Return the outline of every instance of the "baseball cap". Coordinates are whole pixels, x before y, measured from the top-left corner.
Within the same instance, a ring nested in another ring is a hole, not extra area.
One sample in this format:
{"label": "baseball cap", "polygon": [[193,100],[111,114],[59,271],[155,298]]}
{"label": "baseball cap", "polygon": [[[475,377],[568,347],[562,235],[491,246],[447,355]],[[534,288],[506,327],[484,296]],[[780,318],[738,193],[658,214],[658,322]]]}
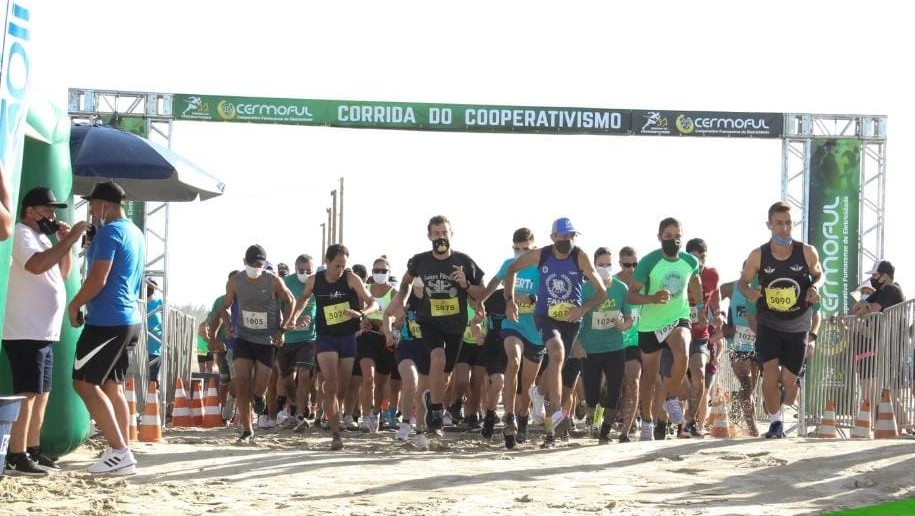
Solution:
{"label": "baseball cap", "polygon": [[56,208],[66,208],[68,204],[59,202],[55,198],[53,191],[46,187],[35,187],[26,194],[22,201],[22,207],[46,206],[50,206]]}
{"label": "baseball cap", "polygon": [[258,261],[266,261],[266,253],[263,247],[257,244],[255,244],[248,247],[245,254],[245,262],[250,263]]}
{"label": "baseball cap", "polygon": [[886,260],[883,260],[876,264],[874,268],[866,274],[886,274],[892,277],[894,276],[895,268],[892,263]]}
{"label": "baseball cap", "polygon": [[112,181],[105,182],[96,184],[91,194],[82,198],[86,200],[100,200],[119,204],[126,199],[126,192],[118,185]]}
{"label": "baseball cap", "polygon": [[564,236],[572,234],[580,234],[575,228],[569,218],[564,217],[555,220],[552,226],[552,234],[559,236]]}

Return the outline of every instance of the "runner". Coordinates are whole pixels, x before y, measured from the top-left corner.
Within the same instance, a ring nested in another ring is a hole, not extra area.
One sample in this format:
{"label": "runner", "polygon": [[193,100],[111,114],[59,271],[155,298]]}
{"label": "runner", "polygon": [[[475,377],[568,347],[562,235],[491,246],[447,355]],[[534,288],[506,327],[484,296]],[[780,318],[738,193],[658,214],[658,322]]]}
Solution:
{"label": "runner", "polygon": [[[483,390],[481,403],[484,416],[483,420],[491,421],[488,438],[491,438],[495,419],[495,412],[499,399],[504,387],[507,359],[502,334],[502,327],[505,321],[505,303],[503,290],[499,289],[491,294],[486,300],[484,306],[486,314],[488,328],[481,353],[481,364],[485,369],[486,379]],[[468,417],[467,427],[471,430],[482,430],[481,421],[476,413]],[[517,374],[514,382],[517,386]]]}
{"label": "runner", "polygon": [[[508,267],[504,278],[506,306],[506,319],[519,322],[519,303],[527,300],[514,298],[517,275],[522,270],[533,265],[537,266],[542,279],[540,283],[534,311],[536,324],[547,349],[549,360],[544,379],[549,403],[553,405],[554,411],[545,421],[546,435],[542,447],[551,449],[555,444],[554,429],[568,423],[570,399],[562,399],[563,387],[570,388],[577,379],[578,372],[566,367],[566,358],[570,356],[571,347],[579,328],[582,315],[601,303],[606,295],[606,289],[584,252],[573,244],[578,232],[568,218],[560,218],[553,222],[551,234],[553,244],[544,248],[531,250],[514,260]],[[581,289],[585,278],[589,279],[595,287],[596,294],[594,298],[582,306]]]}
{"label": "runner", "polygon": [[[261,413],[266,405],[264,397],[275,360],[277,348],[283,346],[284,326],[291,326],[291,315],[294,299],[282,280],[270,271],[265,270],[266,252],[260,245],[254,244],[247,249],[244,258],[245,274],[236,274],[227,282],[221,320],[231,321],[229,311],[236,299],[238,303],[239,319],[234,331],[236,338],[234,354],[234,368],[236,375],[237,402],[242,431],[238,443],[248,443],[253,437],[251,419],[252,401],[255,413]],[[285,304],[280,319],[278,300]]]}
{"label": "runner", "polygon": [[[222,316],[225,294],[223,293],[215,300],[207,317],[209,323],[210,349],[213,350],[220,375],[220,384],[219,395],[222,408],[222,417],[225,423],[231,421],[235,413],[237,391],[235,384],[231,381],[235,378],[234,365],[234,350],[235,344],[234,329],[237,324],[238,316],[237,299],[233,304],[230,310],[230,318],[228,322],[222,320]],[[238,271],[231,271],[228,275],[229,281]],[[226,330],[231,327],[231,331]]]}
{"label": "runner", "polygon": [[468,324],[465,330],[462,343],[451,379],[448,400],[453,424],[461,424],[464,419],[462,412],[476,417],[479,413],[481,393],[486,375],[483,363],[484,344],[489,325],[485,310],[475,310],[473,306],[475,302],[471,300],[468,309]]}
{"label": "runner", "polygon": [[738,288],[739,280],[721,285],[721,300],[729,299],[727,322],[722,329],[726,340],[731,368],[739,383],[738,403],[743,419],[747,426],[749,435],[755,437],[759,436],[755,418],[755,405],[754,394],[760,375],[760,364],[757,359],[755,349],[757,324],[754,307],[749,306],[745,297]]}
{"label": "runner", "polygon": [[[673,424],[683,424],[684,418],[680,402],[677,396],[687,370],[687,354],[690,343],[690,310],[689,299],[700,300],[702,296],[697,260],[691,254],[680,252],[681,234],[681,224],[675,218],[666,218],[659,223],[658,239],[663,247],[647,255],[640,261],[633,275],[627,300],[633,305],[641,305],[638,323],[639,345],[642,355],[643,374],[640,383],[640,396],[642,411],[641,440],[653,440],[652,414],[656,384],[660,370],[661,350],[666,347],[672,351],[672,364],[669,378],[665,378],[660,386],[660,394],[666,398],[663,407]],[[700,302],[695,304],[699,311],[697,324],[702,325],[706,324],[704,303]]]}
{"label": "runner", "polygon": [[[630,306],[630,312],[634,324],[627,330],[623,332],[624,348],[626,360],[620,407],[621,419],[619,443],[630,442],[630,434],[633,429],[639,398],[639,384],[642,370],[641,355],[638,345],[638,334],[637,323],[639,311],[639,306]],[[633,274],[638,264],[638,257],[634,248],[626,246],[619,251],[619,263],[621,270],[615,276],[630,288]]]}
{"label": "runner", "polygon": [[[393,350],[387,347],[382,330],[382,312],[375,312],[367,317],[363,323],[362,332],[357,339],[357,356],[361,373],[361,403],[363,414],[362,430],[372,433],[377,433],[380,426],[381,408],[385,390],[394,366],[394,357]],[[389,305],[397,290],[387,283],[390,271],[390,264],[385,256],[381,256],[373,262],[372,275],[368,290],[382,311]]]}
{"label": "runner", "polygon": [[[719,275],[716,269],[706,266],[707,243],[702,238],[693,238],[686,243],[686,252],[692,255],[698,260],[702,291],[701,302],[691,302],[691,340],[688,361],[688,381],[689,381],[686,423],[685,431],[692,437],[704,437],[704,421],[702,407],[707,404],[708,388],[711,375],[706,375],[708,366],[716,355],[714,347],[709,339],[716,329],[707,323],[709,313],[717,314],[719,298],[718,289]],[[701,322],[698,316],[700,311],[705,311],[705,317]],[[704,309],[698,306],[704,304]]]}
{"label": "runner", "polygon": [[[287,393],[294,393],[294,410],[289,411],[290,415],[289,422],[295,432],[300,432],[309,428],[310,424],[306,415],[308,409],[306,398],[313,379],[312,375],[315,363],[317,333],[315,327],[316,303],[313,295],[308,301],[301,315],[295,320],[293,329],[286,332],[284,345],[279,351],[277,360],[282,378]],[[296,300],[301,296],[308,278],[313,274],[313,258],[306,253],[297,257],[294,263],[295,273],[282,278],[285,284]]]}
{"label": "runner", "polygon": [[[576,342],[587,354],[582,363],[582,376],[588,413],[592,418],[598,402],[603,409],[603,420],[600,428],[599,443],[604,444],[609,443],[611,426],[619,416],[620,394],[624,378],[626,355],[624,348],[623,335],[632,325],[631,308],[626,302],[628,288],[621,280],[611,277],[612,255],[608,248],[600,247],[594,253],[594,263],[598,274],[603,280],[608,293],[606,298],[596,307],[584,314]],[[596,294],[594,287],[589,283],[582,286],[582,301],[587,302],[593,299]],[[605,382],[606,390],[601,387]]]}
{"label": "runner", "polygon": [[483,294],[481,284],[484,273],[469,256],[451,248],[452,229],[450,221],[445,217],[440,215],[431,218],[427,226],[427,235],[432,244],[432,250],[415,255],[409,260],[407,271],[403,276],[400,290],[391,302],[401,312],[393,314],[402,316],[406,293],[417,276],[423,282],[425,293],[418,311],[418,318],[424,342],[430,351],[430,382],[428,394],[424,393],[424,400],[427,405],[426,423],[429,430],[438,434],[443,426],[443,403],[447,382],[447,376],[452,370],[461,344],[463,333],[468,321],[467,297],[480,298]]}
{"label": "runner", "polygon": [[310,297],[315,296],[316,302],[317,357],[324,381],[326,411],[332,434],[331,450],[339,450],[344,447],[340,433],[339,403],[345,395],[344,388],[348,385],[356,351],[356,334],[364,317],[378,310],[378,305],[367,290],[362,280],[345,267],[350,253],[342,243],[329,246],[325,254],[326,271],[308,277],[302,293],[298,298],[293,315],[297,317],[301,313]]}
{"label": "runner", "polygon": [[[803,367],[812,317],[810,304],[820,301],[818,288],[824,280],[816,249],[812,246],[793,240],[791,236],[792,222],[789,203],[778,201],[769,208],[767,225],[772,235],[770,241],[753,250],[746,261],[738,287],[749,303],[757,303],[757,328],[756,351],[758,360],[763,364],[763,383],[764,405],[770,416],[770,426],[765,438],[781,438],[786,437],[783,426],[783,404],[791,405],[795,403],[799,387],[798,377]],[[752,282],[758,278],[759,287],[753,287]]]}

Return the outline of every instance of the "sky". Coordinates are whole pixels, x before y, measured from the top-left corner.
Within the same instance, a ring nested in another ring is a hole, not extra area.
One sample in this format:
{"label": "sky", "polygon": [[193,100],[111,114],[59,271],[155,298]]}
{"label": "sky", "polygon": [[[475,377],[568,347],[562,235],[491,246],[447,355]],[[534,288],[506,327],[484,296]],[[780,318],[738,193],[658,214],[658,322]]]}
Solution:
{"label": "sky", "polygon": [[[915,140],[915,87],[906,58],[914,43],[902,5],[892,2],[782,2],[632,3],[463,2],[453,5],[425,2],[219,2],[158,1],[150,4],[101,0],[33,2],[32,87],[65,108],[68,88],[291,98],[610,108],[888,115],[885,257],[897,264],[897,279],[909,296],[915,291],[906,220],[911,218],[912,171],[915,161],[905,142]],[[350,250],[350,263],[370,264],[379,254],[388,256],[398,277],[412,254],[430,249],[425,226],[432,215],[444,214],[453,222],[453,248],[470,254],[490,278],[511,253],[511,233],[521,226],[532,228],[540,245],[548,244],[551,221],[568,216],[582,233],[576,243],[590,253],[598,246],[633,246],[643,255],[657,247],[658,221],[672,215],[683,223],[684,239],[701,237],[709,244],[708,264],[719,269],[723,280],[735,279],[748,252],[768,239],[765,210],[781,196],[782,141],[770,139],[444,133],[195,122],[177,122],[173,126],[172,148],[226,183],[225,195],[210,201],[172,204],[168,288],[170,304],[208,304],[223,291],[227,272],[241,267],[247,245],[262,243],[270,261],[291,263],[299,253],[321,254],[321,228],[334,191],[344,177],[343,240]]]}

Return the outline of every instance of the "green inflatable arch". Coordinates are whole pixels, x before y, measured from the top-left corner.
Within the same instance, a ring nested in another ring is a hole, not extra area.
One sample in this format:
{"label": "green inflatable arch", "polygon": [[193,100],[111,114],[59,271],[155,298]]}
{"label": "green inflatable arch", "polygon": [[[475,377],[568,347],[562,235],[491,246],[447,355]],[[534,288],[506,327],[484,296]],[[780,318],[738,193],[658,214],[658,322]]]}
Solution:
{"label": "green inflatable arch", "polygon": [[[70,120],[66,113],[47,100],[33,94],[27,122],[50,143],[25,138],[19,189],[11,179],[12,194],[20,201],[23,195],[34,187],[39,185],[51,187],[58,199],[67,199],[70,207],[66,210],[58,210],[59,219],[73,223],[72,173],[69,148]],[[81,330],[72,328],[66,319],[62,323],[61,340],[53,344],[54,362],[51,393],[41,434],[41,445],[45,453],[52,456],[62,456],[74,450],[87,439],[90,429],[90,418],[84,404],[72,387],[71,377],[76,343]],[[0,314],[5,306],[11,247],[8,240],[0,249]],[[4,353],[0,353],[0,393],[11,394],[11,386],[9,364]],[[72,298],[80,287],[79,267],[73,267],[70,276],[65,279],[68,300]],[[17,208],[22,203],[16,201]]]}

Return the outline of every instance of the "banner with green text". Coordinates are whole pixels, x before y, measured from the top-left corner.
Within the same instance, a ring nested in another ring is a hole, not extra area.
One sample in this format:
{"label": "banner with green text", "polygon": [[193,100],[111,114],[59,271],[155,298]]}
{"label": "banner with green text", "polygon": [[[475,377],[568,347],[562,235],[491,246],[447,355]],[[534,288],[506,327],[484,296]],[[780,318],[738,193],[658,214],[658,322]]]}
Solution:
{"label": "banner with green text", "polygon": [[843,315],[850,312],[852,302],[848,294],[858,286],[859,229],[860,155],[860,140],[849,138],[817,138],[812,141],[810,151],[808,213],[808,242],[817,248],[825,276],[825,284],[821,290],[821,306],[824,318],[835,314]]}

